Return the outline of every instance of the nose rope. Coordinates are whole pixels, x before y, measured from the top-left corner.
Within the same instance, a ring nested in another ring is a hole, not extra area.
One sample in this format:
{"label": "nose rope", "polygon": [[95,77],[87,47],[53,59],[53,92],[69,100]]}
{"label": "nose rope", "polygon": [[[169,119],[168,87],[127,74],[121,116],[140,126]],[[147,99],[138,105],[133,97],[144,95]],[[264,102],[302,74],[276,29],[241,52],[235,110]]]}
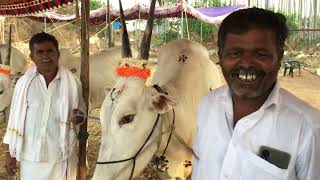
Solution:
{"label": "nose rope", "polygon": [[133,176],[136,164],[136,159],[137,157],[145,146],[151,137],[157,125],[160,118],[160,113],[159,115],[158,113],[157,118],[152,129],[144,142],[140,148],[134,156],[130,158],[120,160],[112,161],[108,161],[100,162],[102,161],[97,161],[96,164],[112,164],[117,163],[124,162],[128,161],[133,160],[133,164],[130,175],[129,180],[131,180]]}
{"label": "nose rope", "polygon": [[[157,125],[160,118],[160,114],[158,114],[155,122],[149,134],[142,145],[139,149],[135,154],[135,155],[129,158],[124,159],[120,160],[110,161],[97,161],[96,164],[101,164],[99,165],[108,164],[112,164],[124,162],[132,160],[133,161],[133,165],[131,169],[131,174],[130,172],[129,180],[131,180],[133,176],[135,170],[136,162],[137,157],[143,149],[151,137]],[[163,152],[161,157],[164,157],[164,153],[165,154],[167,149],[170,142],[173,131],[171,131],[165,148]],[[160,93],[167,94],[169,94],[166,92],[157,85],[152,86]],[[115,88],[111,91],[110,96],[112,103],[113,103],[116,98],[112,97],[114,90],[115,92]],[[79,114],[80,117],[85,117],[93,119],[99,119],[99,118],[91,116],[88,116]],[[175,114],[173,109],[173,125],[174,127],[175,119]]]}
{"label": "nose rope", "polygon": [[78,113],[75,115],[84,119],[91,119],[100,121],[100,118],[94,116],[90,116]]}

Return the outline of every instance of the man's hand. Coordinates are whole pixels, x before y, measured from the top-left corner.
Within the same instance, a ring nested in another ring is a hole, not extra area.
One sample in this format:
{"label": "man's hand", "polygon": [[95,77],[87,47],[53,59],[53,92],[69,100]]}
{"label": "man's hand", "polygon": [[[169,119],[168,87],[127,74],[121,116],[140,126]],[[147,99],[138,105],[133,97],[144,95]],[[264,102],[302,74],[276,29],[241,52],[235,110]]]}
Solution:
{"label": "man's hand", "polygon": [[16,159],[13,157],[11,157],[9,152],[6,152],[5,155],[5,166],[6,172],[7,172],[9,176],[14,176],[16,172],[17,167],[16,164]]}
{"label": "man's hand", "polygon": [[78,109],[73,109],[72,112],[70,120],[73,124],[77,125],[80,124],[80,125],[84,123],[86,119],[82,117],[77,116],[77,112],[79,114],[85,114]]}

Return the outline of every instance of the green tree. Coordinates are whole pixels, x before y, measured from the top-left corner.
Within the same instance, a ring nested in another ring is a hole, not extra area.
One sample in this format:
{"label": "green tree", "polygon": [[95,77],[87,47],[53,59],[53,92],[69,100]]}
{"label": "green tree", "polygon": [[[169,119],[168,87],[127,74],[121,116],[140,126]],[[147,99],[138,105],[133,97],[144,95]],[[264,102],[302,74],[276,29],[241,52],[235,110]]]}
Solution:
{"label": "green tree", "polygon": [[[57,13],[64,14],[73,14],[75,11],[75,6],[74,4],[63,8],[61,8],[57,9]],[[100,1],[96,0],[90,0],[90,10],[93,10],[101,8],[103,5]],[[80,0],[79,1],[80,3]]]}
{"label": "green tree", "polygon": [[101,8],[103,5],[100,1],[96,0],[90,0],[90,10],[93,10]]}

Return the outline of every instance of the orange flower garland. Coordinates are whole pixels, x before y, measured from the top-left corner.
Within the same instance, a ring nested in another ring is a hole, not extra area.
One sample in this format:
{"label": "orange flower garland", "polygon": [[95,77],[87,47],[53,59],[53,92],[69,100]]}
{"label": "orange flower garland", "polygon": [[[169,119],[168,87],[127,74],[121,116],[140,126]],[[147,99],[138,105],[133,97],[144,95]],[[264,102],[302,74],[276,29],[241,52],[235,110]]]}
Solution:
{"label": "orange flower garland", "polygon": [[10,67],[4,66],[0,66],[0,73],[7,74],[11,74],[11,70]]}
{"label": "orange flower garland", "polygon": [[129,66],[121,66],[116,69],[116,72],[118,76],[129,77],[136,77],[144,79],[147,79],[150,75],[150,70],[146,68],[141,68]]}
{"label": "orange flower garland", "polygon": [[120,61],[118,66],[116,69],[116,73],[118,76],[127,77],[135,77],[143,79],[147,79],[150,75],[151,74],[150,69],[146,67],[148,63],[148,61],[139,59],[139,60],[131,58],[125,58],[121,61]]}

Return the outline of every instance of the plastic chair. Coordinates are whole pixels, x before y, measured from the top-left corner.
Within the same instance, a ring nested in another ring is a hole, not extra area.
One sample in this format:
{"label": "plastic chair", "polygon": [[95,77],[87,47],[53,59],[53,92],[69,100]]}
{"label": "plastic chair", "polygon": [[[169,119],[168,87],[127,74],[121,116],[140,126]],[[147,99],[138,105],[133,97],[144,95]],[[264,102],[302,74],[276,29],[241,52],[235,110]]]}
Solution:
{"label": "plastic chair", "polygon": [[284,55],[283,62],[284,72],[284,76],[285,76],[288,69],[289,69],[289,76],[290,74],[292,78],[293,76],[293,70],[296,68],[300,69],[299,70],[299,77],[300,75],[301,64],[300,61],[294,60],[290,60],[289,57],[285,56]]}

